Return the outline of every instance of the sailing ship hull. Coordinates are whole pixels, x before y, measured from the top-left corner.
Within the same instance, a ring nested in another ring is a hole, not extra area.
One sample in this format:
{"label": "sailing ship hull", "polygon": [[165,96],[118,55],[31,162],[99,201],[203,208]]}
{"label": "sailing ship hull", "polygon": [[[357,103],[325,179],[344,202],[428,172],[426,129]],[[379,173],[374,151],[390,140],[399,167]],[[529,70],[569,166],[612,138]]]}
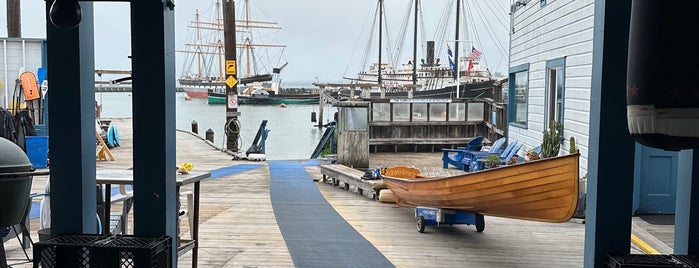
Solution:
{"label": "sailing ship hull", "polygon": [[[474,82],[475,83],[461,84],[459,87],[459,91],[458,98],[494,98],[493,89],[495,84],[495,80],[488,80],[490,81]],[[453,99],[457,98],[457,93],[456,85],[452,85],[441,88],[425,90],[417,90],[412,92],[412,98],[433,99],[445,99],[443,98]],[[403,89],[399,90],[387,90],[384,94],[386,98],[409,98],[409,92]],[[376,99],[381,98],[381,92],[371,92],[371,99]],[[342,97],[349,97],[349,92],[342,92]]]}
{"label": "sailing ship hull", "polygon": [[460,210],[492,216],[547,222],[564,222],[569,220],[574,214],[577,205],[578,195],[579,152],[570,155],[548,158],[483,170],[456,176],[428,178],[402,178],[386,176],[382,176],[383,182],[397,197],[397,204],[413,207],[422,206]]}
{"label": "sailing ship hull", "polygon": [[207,98],[208,96],[208,89],[206,88],[192,87],[181,87],[183,92],[184,91],[186,95],[192,98]]}

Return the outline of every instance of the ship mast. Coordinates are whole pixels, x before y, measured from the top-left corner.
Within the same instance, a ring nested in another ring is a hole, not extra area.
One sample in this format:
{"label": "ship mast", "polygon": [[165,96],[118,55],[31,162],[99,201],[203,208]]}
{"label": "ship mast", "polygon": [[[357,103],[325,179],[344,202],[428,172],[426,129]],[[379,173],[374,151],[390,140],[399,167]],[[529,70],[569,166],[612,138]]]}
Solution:
{"label": "ship mast", "polygon": [[382,61],[382,30],[383,8],[383,0],[379,0],[379,39],[378,44],[379,48],[378,57],[378,76],[377,81],[379,85],[380,88],[384,88],[380,85],[382,85],[382,68],[383,70]]}
{"label": "ship mast", "polygon": [[[225,45],[221,44],[221,40],[217,40],[217,43],[221,46],[218,46],[218,51],[219,69],[218,67],[219,72],[218,77],[220,80],[224,80],[225,78],[223,74],[223,70],[225,69],[224,64],[224,54],[223,50],[224,46]],[[218,23],[222,21],[221,14],[222,14],[221,7],[221,1],[217,0],[215,10],[216,8],[216,23]]]}
{"label": "ship mast", "polygon": [[413,47],[412,76],[412,80],[413,86],[416,86],[417,82],[417,70],[416,72],[417,66],[416,60],[417,58],[417,53],[418,45],[417,41],[418,27],[418,0],[415,0],[415,4],[414,25],[414,38],[413,43],[414,49]]}
{"label": "ship mast", "polygon": [[[197,58],[197,77],[202,77],[201,62],[201,49],[198,45],[195,51]],[[198,9],[196,9],[195,18],[195,24],[196,28],[195,33],[196,42],[199,43],[200,37],[199,13]]]}

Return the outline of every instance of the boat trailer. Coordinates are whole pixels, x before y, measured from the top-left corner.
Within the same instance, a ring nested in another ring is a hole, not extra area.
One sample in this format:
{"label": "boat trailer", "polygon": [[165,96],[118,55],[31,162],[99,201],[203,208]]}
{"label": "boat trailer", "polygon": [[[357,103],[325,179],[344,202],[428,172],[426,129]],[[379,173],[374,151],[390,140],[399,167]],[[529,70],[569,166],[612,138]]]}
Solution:
{"label": "boat trailer", "polygon": [[477,232],[483,232],[485,227],[484,216],[481,214],[465,211],[438,208],[424,207],[415,207],[415,215],[417,223],[417,232],[423,233],[426,225],[436,225],[438,228],[440,224],[447,224],[451,225],[456,224],[460,224],[475,225]]}

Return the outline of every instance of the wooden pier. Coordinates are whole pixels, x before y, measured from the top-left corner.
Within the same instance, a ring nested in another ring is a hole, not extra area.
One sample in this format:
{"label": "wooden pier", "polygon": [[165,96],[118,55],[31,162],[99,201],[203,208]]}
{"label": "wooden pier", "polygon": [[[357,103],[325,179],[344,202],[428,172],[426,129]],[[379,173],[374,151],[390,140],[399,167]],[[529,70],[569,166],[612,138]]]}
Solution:
{"label": "wooden pier", "polygon": [[[348,191],[326,183],[316,182],[317,189],[337,213],[397,267],[583,267],[584,225],[577,221],[562,223],[543,223],[486,216],[488,225],[484,233],[478,233],[473,226],[462,225],[430,227],[423,233],[417,233],[413,209],[376,201],[357,194],[356,187],[350,187]],[[203,138],[186,131],[177,131],[177,163],[191,162],[195,171],[209,171],[252,164],[260,165],[245,171],[221,175],[201,183],[201,212],[199,224],[199,267],[291,267],[295,266],[274,212],[270,198],[270,171],[267,162],[234,161],[230,155],[216,148]],[[388,153],[370,155],[370,168],[399,164],[416,166],[426,175],[463,171],[441,168],[441,153]],[[97,168],[129,168],[133,163],[130,119],[115,119],[111,122],[119,126],[121,146],[111,149],[116,161],[97,161]],[[9,263],[14,267],[32,267],[26,261],[17,241],[13,239],[5,243]],[[305,169],[310,177],[320,181],[324,175],[318,165],[307,165]],[[43,192],[47,176],[35,176],[31,192]],[[188,252],[178,258],[178,267],[190,267],[192,254]],[[31,236],[37,242],[38,218],[31,219]],[[333,225],[321,230],[314,230],[318,235],[333,234]],[[647,230],[670,229],[672,225],[651,225]],[[183,238],[189,235],[185,219],[181,228]],[[332,248],[318,248],[318,258]],[[641,253],[638,249],[632,249],[631,253]],[[310,222],[314,215],[307,215]],[[184,186],[183,191],[191,190]]]}

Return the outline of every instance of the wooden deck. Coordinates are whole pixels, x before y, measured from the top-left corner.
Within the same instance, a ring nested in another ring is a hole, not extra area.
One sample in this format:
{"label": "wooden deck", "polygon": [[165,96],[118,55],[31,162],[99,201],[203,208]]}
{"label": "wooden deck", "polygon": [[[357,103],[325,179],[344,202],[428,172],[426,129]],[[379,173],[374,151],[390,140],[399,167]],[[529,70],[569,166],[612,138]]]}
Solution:
{"label": "wooden deck", "polygon": [[[486,216],[486,227],[484,233],[477,233],[474,226],[459,225],[434,227],[428,226],[425,233],[417,233],[413,210],[393,204],[379,202],[322,182],[317,182],[318,188],[325,198],[342,217],[369,241],[397,267],[582,267],[584,247],[584,225],[574,221],[562,223],[543,223]],[[270,198],[268,162],[233,161],[231,156],[216,149],[199,137],[178,130],[177,137],[177,163],[190,162],[194,164],[193,170],[206,171],[238,164],[259,163],[262,167],[205,181],[201,185],[201,198],[199,267],[294,267],[291,256],[276,221]],[[370,167],[379,167],[393,164],[412,165],[421,168],[423,174],[442,174],[462,171],[451,169],[441,169],[441,153],[374,154],[370,155]],[[97,168],[126,168],[132,166],[131,129],[129,119],[117,119],[112,122],[118,126],[122,146],[111,150],[117,161],[98,161]],[[31,267],[30,264],[17,264],[23,262],[24,256],[15,239],[5,243],[9,263],[14,267]],[[33,192],[43,192],[46,176],[34,177]],[[178,267],[190,267],[192,253],[187,253],[178,258]],[[319,166],[307,166],[307,170],[312,178],[320,180],[322,176]],[[32,237],[37,240],[38,218],[31,221]],[[327,230],[318,230],[319,234],[332,232],[334,226],[327,226]],[[187,227],[182,225],[183,237],[187,237]]]}

